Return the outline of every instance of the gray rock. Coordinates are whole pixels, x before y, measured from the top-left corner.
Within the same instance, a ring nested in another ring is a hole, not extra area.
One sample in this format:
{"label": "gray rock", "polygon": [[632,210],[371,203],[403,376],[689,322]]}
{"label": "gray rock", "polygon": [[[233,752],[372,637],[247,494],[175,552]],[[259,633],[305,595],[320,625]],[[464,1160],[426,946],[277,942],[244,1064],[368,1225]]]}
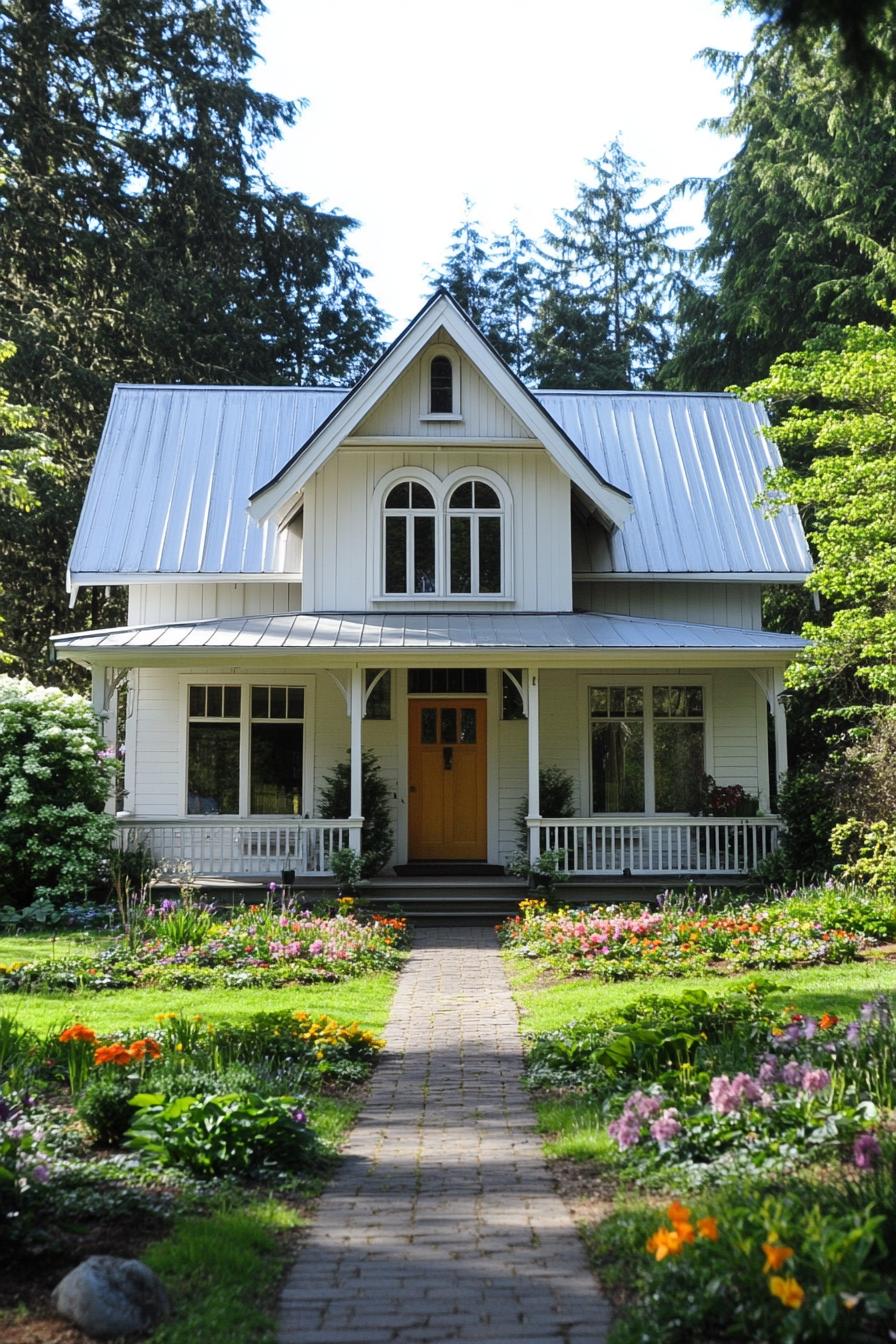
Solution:
{"label": "gray rock", "polygon": [[148,1332],[170,1314],[171,1306],[167,1292],[156,1274],[139,1260],[100,1255],[88,1258],[63,1278],[53,1291],[52,1302],[56,1312],[96,1339]]}

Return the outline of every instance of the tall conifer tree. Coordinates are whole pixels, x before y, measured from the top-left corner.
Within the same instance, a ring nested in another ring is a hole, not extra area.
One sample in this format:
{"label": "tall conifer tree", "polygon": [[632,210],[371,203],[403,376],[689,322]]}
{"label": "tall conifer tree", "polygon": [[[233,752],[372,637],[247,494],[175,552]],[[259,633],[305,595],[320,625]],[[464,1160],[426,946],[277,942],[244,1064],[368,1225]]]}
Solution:
{"label": "tall conifer tree", "polygon": [[69,618],[57,576],[71,535],[113,381],[342,382],[352,380],[378,352],[383,317],[363,286],[365,276],[346,240],[352,220],[316,209],[300,194],[279,191],[262,170],[263,153],[295,119],[299,108],[251,87],[254,25],[265,7],[260,0],[85,0],[76,7],[59,0],[10,0],[0,11],[0,165],[7,179],[0,189],[0,328],[17,344],[17,354],[3,369],[3,382],[16,400],[43,405],[62,443],[67,487],[50,492],[39,515],[0,519],[0,579],[5,579],[9,642],[25,671],[40,675],[48,630],[86,621],[83,610]]}

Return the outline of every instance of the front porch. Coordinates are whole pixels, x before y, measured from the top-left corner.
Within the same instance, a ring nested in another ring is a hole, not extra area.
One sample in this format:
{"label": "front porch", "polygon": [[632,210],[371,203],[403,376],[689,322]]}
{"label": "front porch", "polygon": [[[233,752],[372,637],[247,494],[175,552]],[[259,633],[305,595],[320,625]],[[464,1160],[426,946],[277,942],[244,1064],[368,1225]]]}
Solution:
{"label": "front porch", "polygon": [[[529,819],[531,852],[558,851],[560,869],[571,877],[618,878],[639,877],[720,878],[744,876],[777,848],[780,824],[776,817],[738,818],[695,818],[685,821],[604,816],[597,818]],[[122,819],[119,823],[119,844],[126,849],[142,848],[167,869],[187,863],[198,876],[280,881],[283,870],[295,872],[297,878],[332,878],[331,855],[341,848],[360,849],[361,822],[347,820],[259,818],[243,821],[223,821],[196,817],[179,819]]]}

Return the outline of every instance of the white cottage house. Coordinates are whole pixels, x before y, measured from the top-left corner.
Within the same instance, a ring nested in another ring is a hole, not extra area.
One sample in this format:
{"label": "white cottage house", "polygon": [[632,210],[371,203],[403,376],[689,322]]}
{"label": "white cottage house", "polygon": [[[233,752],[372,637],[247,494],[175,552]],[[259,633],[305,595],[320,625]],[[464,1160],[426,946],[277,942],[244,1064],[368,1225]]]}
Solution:
{"label": "white cottage house", "polygon": [[[353,389],[117,385],[70,558],[70,587],[127,585],[128,626],[56,636],[55,653],[92,669],[95,705],[111,733],[117,689],[127,683],[124,841],[222,876],[327,875],[333,849],[361,845],[361,749],[373,750],[394,794],[395,864],[502,864],[519,846],[514,814],[527,796],[530,854],[558,848],[569,871],[586,876],[732,874],[746,871],[777,843],[769,782],[787,766],[781,676],[802,641],[761,629],[762,585],[803,582],[812,564],[797,514],[789,507],[769,519],[753,506],[767,468],[778,464],[763,411],[727,395],[528,391],[449,297],[437,294]],[[734,820],[694,816],[696,788],[703,773],[758,797],[758,816]],[[558,766],[575,778],[576,816],[542,816],[538,767]],[[351,752],[351,816],[322,820],[318,811],[322,779]]]}

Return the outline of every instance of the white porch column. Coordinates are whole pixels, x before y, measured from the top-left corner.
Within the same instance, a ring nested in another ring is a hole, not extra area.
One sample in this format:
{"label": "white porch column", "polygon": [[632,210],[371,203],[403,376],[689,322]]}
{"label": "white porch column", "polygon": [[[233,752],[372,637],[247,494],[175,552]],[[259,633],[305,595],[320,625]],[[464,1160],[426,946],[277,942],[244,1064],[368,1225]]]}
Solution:
{"label": "white porch column", "polygon": [[[528,730],[528,821],[540,819],[540,781],[539,777],[540,759],[539,686],[538,668],[526,668],[525,673],[527,688]],[[540,840],[538,828],[532,826],[529,830],[529,857],[531,862],[535,862],[540,852]]]}
{"label": "white porch column", "polygon": [[356,852],[360,852],[360,824],[363,819],[362,814],[362,726],[364,707],[364,670],[357,666],[352,668],[350,694],[350,821],[353,825],[350,835],[350,845]]}
{"label": "white porch column", "polygon": [[774,723],[777,779],[779,787],[785,778],[788,770],[788,755],[786,721],[786,713],[782,697],[784,692],[784,681],[783,672],[779,667],[772,670],[772,708]]}
{"label": "white porch column", "polygon": [[[91,700],[93,709],[98,721],[98,727],[107,749],[116,751],[117,702],[117,691],[110,691],[110,687],[113,683],[113,674],[111,669],[91,665]],[[111,784],[104,811],[114,815],[116,808],[116,793],[114,784]]]}

